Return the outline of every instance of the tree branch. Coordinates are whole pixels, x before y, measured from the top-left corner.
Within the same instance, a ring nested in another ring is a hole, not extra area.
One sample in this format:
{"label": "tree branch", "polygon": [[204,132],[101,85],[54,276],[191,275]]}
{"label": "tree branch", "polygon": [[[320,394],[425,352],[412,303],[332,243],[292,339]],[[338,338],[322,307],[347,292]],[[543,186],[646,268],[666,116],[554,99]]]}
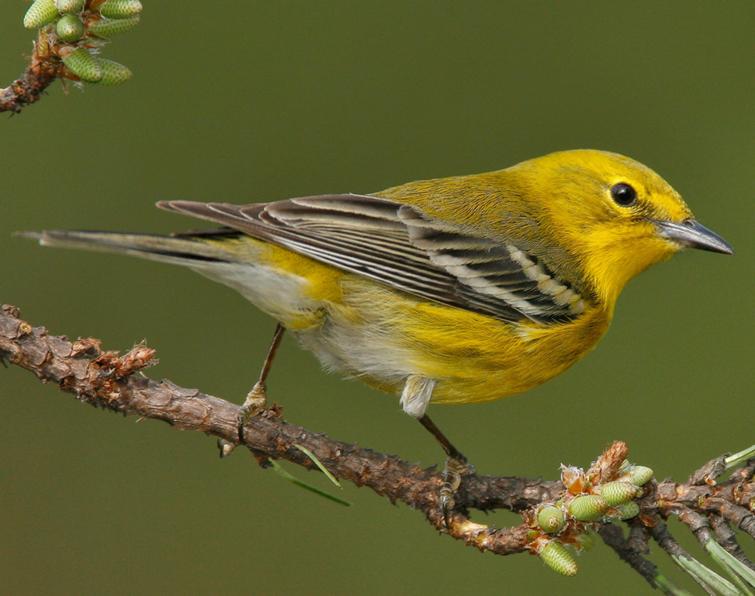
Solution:
{"label": "tree branch", "polygon": [[[585,473],[580,471],[583,487],[575,492],[573,480],[568,480],[577,468],[565,468],[561,481],[465,474],[455,499],[457,506],[446,525],[437,500],[444,476],[433,468],[425,469],[395,457],[336,440],[285,421],[279,407],[271,407],[251,419],[246,428],[244,444],[264,467],[270,459],[283,459],[308,469],[316,469],[316,465],[298,446],[310,451],[334,476],[368,488],[393,502],[402,502],[422,512],[433,528],[476,548],[502,555],[528,551],[542,556],[545,546],[554,542],[557,534],[549,535],[538,527],[536,518],[540,505],[568,501],[574,495],[618,478],[628,449],[620,441],[611,445]],[[33,373],[39,380],[57,383],[60,389],[91,405],[163,421],[179,429],[201,431],[233,444],[238,443],[237,418],[240,407],[222,399],[176,385],[168,380],[153,380],[140,372],[156,362],[154,350],[139,344],[124,355],[101,349],[101,341],[89,338],[72,341],[65,337],[49,335],[45,327],[33,327],[21,318],[17,308],[5,305],[0,310],[0,358]],[[665,580],[645,557],[650,534],[678,558],[680,552],[661,519],[685,511],[684,520],[694,519],[698,533],[701,520],[712,520],[704,538],[717,541],[747,565],[751,565],[737,545],[730,525],[749,531],[755,519],[751,512],[755,496],[752,478],[754,465],[750,459],[728,479],[718,483],[722,464],[708,465],[692,475],[687,483],[679,484],[669,480],[647,483],[639,500],[640,514],[633,519],[629,538],[624,538],[615,518],[601,517],[596,521],[582,522],[570,518],[557,536],[558,542],[579,547],[579,537],[589,530],[596,530],[608,544],[652,585],[665,590]],[[468,510],[505,509],[522,514],[523,523],[513,528],[496,529],[470,521]]]}

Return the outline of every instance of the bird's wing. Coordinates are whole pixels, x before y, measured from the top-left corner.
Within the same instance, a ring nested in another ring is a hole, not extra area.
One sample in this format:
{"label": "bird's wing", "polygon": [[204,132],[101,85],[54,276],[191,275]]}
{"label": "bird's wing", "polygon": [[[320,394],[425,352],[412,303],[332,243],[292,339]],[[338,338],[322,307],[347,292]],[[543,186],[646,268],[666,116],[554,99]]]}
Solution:
{"label": "bird's wing", "polygon": [[183,201],[164,201],[157,204],[161,208],[212,221],[289,249],[340,269],[365,276],[418,297],[484,314],[505,321],[518,321],[526,318],[542,322],[565,321],[577,316],[584,306],[576,291],[550,273],[544,265],[514,245],[471,234],[455,224],[426,216],[416,207],[373,196],[345,194],[304,197],[263,204],[238,205],[223,203],[202,203]]}

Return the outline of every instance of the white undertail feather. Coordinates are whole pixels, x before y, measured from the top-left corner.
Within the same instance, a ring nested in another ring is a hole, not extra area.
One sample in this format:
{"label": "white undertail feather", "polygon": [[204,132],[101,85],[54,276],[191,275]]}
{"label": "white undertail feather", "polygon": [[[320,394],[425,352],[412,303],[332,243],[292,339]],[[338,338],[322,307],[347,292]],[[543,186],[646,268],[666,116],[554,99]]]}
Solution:
{"label": "white undertail feather", "polygon": [[223,284],[235,290],[261,310],[288,327],[292,318],[305,313],[315,311],[322,307],[320,302],[307,298],[301,287],[307,283],[306,279],[261,265],[249,263],[197,263],[190,266],[193,270],[212,280]]}
{"label": "white undertail feather", "polygon": [[400,403],[405,413],[416,418],[420,418],[424,416],[432,396],[436,381],[419,375],[411,375],[407,379],[402,392]]}

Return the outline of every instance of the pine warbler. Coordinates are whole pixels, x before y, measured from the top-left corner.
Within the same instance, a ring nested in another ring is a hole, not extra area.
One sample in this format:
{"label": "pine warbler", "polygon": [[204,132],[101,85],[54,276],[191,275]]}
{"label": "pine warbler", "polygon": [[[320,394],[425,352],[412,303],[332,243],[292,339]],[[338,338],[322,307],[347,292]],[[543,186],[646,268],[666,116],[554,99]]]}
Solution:
{"label": "pine warbler", "polygon": [[[628,157],[592,149],[554,153],[489,173],[413,182],[368,195],[334,194],[247,205],[169,201],[157,203],[164,209],[208,220],[224,226],[213,231],[162,236],[99,232],[49,231],[32,234],[44,244],[106,249],[182,265],[235,289],[291,332],[303,347],[314,352],[326,369],[357,377],[383,391],[398,395],[403,409],[445,440],[425,415],[429,403],[478,403],[525,391],[561,373],[591,349],[607,329],[621,288],[636,274],[687,246],[728,254],[733,251],[723,239],[697,222],[679,194],[655,172]],[[447,454],[462,457],[446,440]]]}

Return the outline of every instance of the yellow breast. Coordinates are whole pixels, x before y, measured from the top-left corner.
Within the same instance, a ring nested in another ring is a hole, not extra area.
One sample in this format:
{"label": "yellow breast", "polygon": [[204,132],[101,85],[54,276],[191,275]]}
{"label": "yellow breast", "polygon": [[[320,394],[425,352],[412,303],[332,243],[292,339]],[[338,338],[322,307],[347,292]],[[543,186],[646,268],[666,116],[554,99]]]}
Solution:
{"label": "yellow breast", "polygon": [[594,308],[588,309],[578,318],[570,322],[545,326],[533,322],[507,323],[458,309],[427,303],[419,303],[413,311],[408,311],[405,321],[405,336],[411,344],[417,367],[427,376],[440,380],[433,394],[433,402],[458,403],[489,401],[525,391],[554,377],[576,362],[594,346],[607,329],[610,317],[604,311]]}

